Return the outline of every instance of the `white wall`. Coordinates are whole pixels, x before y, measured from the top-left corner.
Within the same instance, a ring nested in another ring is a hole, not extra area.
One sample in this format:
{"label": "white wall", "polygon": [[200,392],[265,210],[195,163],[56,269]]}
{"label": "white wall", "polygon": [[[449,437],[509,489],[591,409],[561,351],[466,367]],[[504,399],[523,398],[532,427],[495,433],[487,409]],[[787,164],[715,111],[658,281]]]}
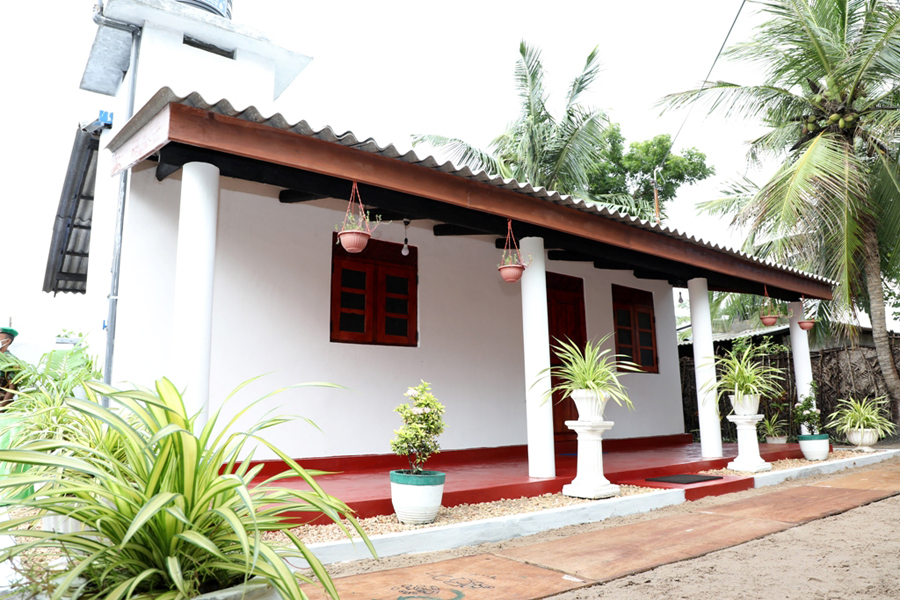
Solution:
{"label": "white wall", "polygon": [[[253,399],[279,387],[308,381],[333,382],[349,389],[311,388],[287,391],[250,411],[255,417],[274,407],[312,419],[323,431],[301,424],[274,429],[267,438],[296,457],[386,453],[399,419],[392,409],[404,401],[403,392],[423,379],[432,383],[435,395],[447,406],[447,429],[440,442],[445,449],[525,444],[524,382],[519,286],[502,282],[496,270],[499,253],[490,237],[433,237],[430,222],[417,222],[409,229],[410,244],[419,247],[419,347],[413,348],[333,343],[329,342],[330,276],[333,225],[340,222],[346,203],[335,199],[291,205],[279,204],[275,188],[222,178],[215,281],[211,395],[214,407],[238,384],[262,373],[271,373],[251,386],[223,410],[229,417]],[[135,173],[127,214],[120,297],[115,379],[147,384],[171,370],[166,362],[170,347],[179,183],[177,175],[159,184],[151,168]],[[623,272],[602,272],[583,264],[553,263],[555,271],[585,278],[588,335],[597,339],[612,329],[611,282],[654,291],[657,317],[660,374],[631,374],[625,379],[637,410],[633,413],[611,407],[610,416],[617,423],[610,438],[683,432],[673,304],[669,287],[665,283],[640,281]],[[402,242],[402,222],[379,226],[374,238]]]}
{"label": "white wall", "polygon": [[272,91],[274,86],[275,70],[274,61],[243,50],[236,51],[234,60],[183,44],[183,32],[148,23],[144,27],[142,35],[135,106],[136,110],[145,104],[147,100],[161,88],[167,85],[181,96],[197,91],[209,102],[215,102],[226,97],[236,108],[244,108],[251,105],[255,106],[264,114],[271,114],[273,105]]}

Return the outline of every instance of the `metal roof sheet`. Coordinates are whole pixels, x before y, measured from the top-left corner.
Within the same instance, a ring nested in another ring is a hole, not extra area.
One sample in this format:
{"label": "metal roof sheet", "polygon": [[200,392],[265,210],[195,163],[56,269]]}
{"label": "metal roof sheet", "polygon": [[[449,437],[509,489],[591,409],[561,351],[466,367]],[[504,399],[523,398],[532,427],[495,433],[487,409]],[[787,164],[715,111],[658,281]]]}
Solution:
{"label": "metal roof sheet", "polygon": [[710,242],[682,231],[614,211],[602,206],[527,183],[492,175],[484,171],[472,171],[468,166],[458,167],[449,161],[441,162],[432,155],[421,157],[411,150],[402,154],[393,144],[382,146],[371,138],[361,139],[350,130],[338,134],[330,125],[316,130],[303,120],[291,124],[280,112],[270,116],[263,115],[254,105],[238,110],[226,98],[211,103],[196,92],[183,96],[176,95],[169,87],[160,89],[110,143],[109,148],[114,151],[169,103],[176,103],[243,120],[252,122],[334,143],[476,181],[619,222],[629,226],[645,230],[806,278],[834,286],[834,282],[826,278],[769,260],[760,258],[732,248]]}

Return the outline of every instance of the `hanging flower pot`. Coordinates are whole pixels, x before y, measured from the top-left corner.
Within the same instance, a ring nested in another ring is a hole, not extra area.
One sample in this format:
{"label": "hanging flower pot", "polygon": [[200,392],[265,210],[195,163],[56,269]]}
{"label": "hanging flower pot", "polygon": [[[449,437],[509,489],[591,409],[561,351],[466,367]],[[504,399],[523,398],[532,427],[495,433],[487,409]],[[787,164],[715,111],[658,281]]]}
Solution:
{"label": "hanging flower pot", "polygon": [[359,253],[364,250],[371,235],[369,232],[352,230],[343,230],[338,233],[339,242],[348,253]]}
{"label": "hanging flower pot", "polygon": [[767,292],[767,286],[764,285],[764,293],[767,303],[766,312],[760,314],[760,319],[765,326],[769,327],[775,325],[780,315],[773,311],[772,301]]}
{"label": "hanging flower pot", "polygon": [[351,195],[343,222],[338,233],[338,240],[342,247],[349,253],[359,253],[364,250],[371,235],[380,222],[380,216],[376,216],[376,222],[374,228],[370,224],[370,217],[362,205],[357,183],[354,181],[352,186]]}
{"label": "hanging flower pot", "polygon": [[798,320],[798,324],[801,330],[807,331],[812,329],[815,324],[815,320]]}
{"label": "hanging flower pot", "polygon": [[525,264],[510,264],[508,265],[500,265],[498,269],[503,280],[507,282],[514,283],[520,280],[525,269]]}
{"label": "hanging flower pot", "polygon": [[498,270],[504,281],[512,283],[519,281],[527,265],[523,260],[512,232],[512,228],[511,219],[508,219],[508,230],[505,245]]}

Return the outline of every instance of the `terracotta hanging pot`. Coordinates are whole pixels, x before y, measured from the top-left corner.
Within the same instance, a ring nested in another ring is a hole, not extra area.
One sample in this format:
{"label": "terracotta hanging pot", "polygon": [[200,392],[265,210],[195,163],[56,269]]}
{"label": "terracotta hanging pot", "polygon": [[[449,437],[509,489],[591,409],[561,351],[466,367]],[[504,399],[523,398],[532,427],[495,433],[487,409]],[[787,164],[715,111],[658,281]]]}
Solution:
{"label": "terracotta hanging pot", "polygon": [[815,324],[815,320],[798,320],[798,324],[801,329],[805,331],[811,330]]}
{"label": "terracotta hanging pot", "polygon": [[776,324],[778,317],[777,315],[760,315],[760,319],[765,326],[772,326]]}
{"label": "terracotta hanging pot", "polygon": [[364,231],[354,230],[346,230],[338,232],[338,237],[343,248],[349,253],[359,253],[364,250],[371,235],[370,233]]}
{"label": "terracotta hanging pot", "polygon": [[520,280],[525,269],[525,265],[520,263],[518,264],[502,265],[498,267],[500,274],[504,281],[512,283],[516,282]]}
{"label": "terracotta hanging pot", "polygon": [[511,219],[508,219],[508,230],[504,248],[501,258],[501,264],[497,267],[504,281],[512,283],[519,281],[523,273],[527,266],[522,257],[515,240],[512,230],[512,224]]}

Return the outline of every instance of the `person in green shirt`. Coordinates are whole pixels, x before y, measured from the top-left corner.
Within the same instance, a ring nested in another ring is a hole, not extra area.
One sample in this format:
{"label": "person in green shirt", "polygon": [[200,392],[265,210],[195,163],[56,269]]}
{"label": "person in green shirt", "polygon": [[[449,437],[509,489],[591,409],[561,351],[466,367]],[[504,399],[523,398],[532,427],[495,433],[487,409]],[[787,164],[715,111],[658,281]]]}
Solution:
{"label": "person in green shirt", "polygon": [[[5,372],[0,372],[0,410],[11,402],[15,395],[15,385],[11,380],[12,374]],[[0,327],[0,353],[7,353],[10,347],[18,333],[16,330],[10,327]]]}

